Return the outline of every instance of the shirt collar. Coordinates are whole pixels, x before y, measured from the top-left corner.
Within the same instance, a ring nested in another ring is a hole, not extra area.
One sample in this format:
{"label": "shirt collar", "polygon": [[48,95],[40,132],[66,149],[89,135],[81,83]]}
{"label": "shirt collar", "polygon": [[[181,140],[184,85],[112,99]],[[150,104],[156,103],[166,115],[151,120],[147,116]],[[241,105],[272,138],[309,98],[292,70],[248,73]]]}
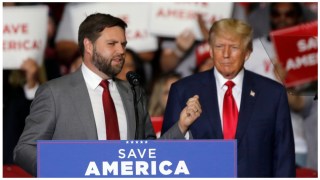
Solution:
{"label": "shirt collar", "polygon": [[[81,69],[84,76],[85,81],[91,89],[97,89],[95,88],[99,87],[100,82],[103,80],[101,77],[96,74],[91,70],[83,63],[82,64]],[[112,87],[114,83],[115,82],[111,79],[108,79],[109,83],[110,86]]]}
{"label": "shirt collar", "polygon": [[[240,72],[239,72],[235,78],[231,79],[235,84],[234,88],[238,91],[241,91],[242,89],[243,80],[244,74],[244,69],[242,68]],[[218,88],[222,89],[225,85],[225,83],[230,79],[225,79],[214,67],[214,73],[216,80],[216,84]]]}

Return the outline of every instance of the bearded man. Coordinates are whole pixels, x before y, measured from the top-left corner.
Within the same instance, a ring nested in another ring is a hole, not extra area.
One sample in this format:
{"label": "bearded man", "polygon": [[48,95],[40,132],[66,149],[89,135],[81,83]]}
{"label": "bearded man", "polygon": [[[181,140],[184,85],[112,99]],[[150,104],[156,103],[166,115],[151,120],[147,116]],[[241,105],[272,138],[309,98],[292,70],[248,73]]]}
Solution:
{"label": "bearded man", "polygon": [[[83,62],[80,68],[76,72],[48,82],[39,87],[34,100],[31,106],[30,113],[26,120],[25,128],[14,151],[14,159],[16,163],[28,172],[35,176],[37,173],[37,140],[130,140],[135,139],[135,134],[142,124],[144,134],[142,139],[154,139],[156,138],[149,115],[145,106],[147,101],[146,97],[140,86],[135,87],[136,94],[141,95],[137,104],[138,122],[142,122],[137,125],[135,117],[135,108],[132,91],[130,85],[127,81],[122,81],[114,77],[122,70],[125,59],[126,44],[127,44],[125,33],[126,23],[121,19],[105,14],[96,13],[89,16],[82,22],[79,28],[78,41],[80,51],[82,55]],[[200,116],[201,108],[197,96],[190,98],[190,102],[181,113],[180,120],[173,127],[171,131],[163,135],[162,138],[176,138],[183,139],[189,125]]]}

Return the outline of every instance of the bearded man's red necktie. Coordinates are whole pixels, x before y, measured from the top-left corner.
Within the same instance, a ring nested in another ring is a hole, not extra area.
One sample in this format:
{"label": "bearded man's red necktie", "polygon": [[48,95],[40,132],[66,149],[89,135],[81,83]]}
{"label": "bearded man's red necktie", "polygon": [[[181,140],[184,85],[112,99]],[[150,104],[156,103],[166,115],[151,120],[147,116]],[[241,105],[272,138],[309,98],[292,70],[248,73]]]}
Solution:
{"label": "bearded man's red necktie", "polygon": [[233,88],[235,84],[231,81],[227,81],[225,84],[228,88],[224,96],[223,107],[223,129],[224,139],[234,139],[235,137],[238,120],[238,110],[235,99],[234,98],[232,94],[232,88]]}
{"label": "bearded man's red necktie", "polygon": [[120,140],[120,136],[118,122],[115,106],[112,98],[110,94],[109,87],[109,82],[106,80],[102,80],[100,84],[103,88],[103,93],[102,97],[104,110],[105,118],[106,129],[107,135],[107,140]]}

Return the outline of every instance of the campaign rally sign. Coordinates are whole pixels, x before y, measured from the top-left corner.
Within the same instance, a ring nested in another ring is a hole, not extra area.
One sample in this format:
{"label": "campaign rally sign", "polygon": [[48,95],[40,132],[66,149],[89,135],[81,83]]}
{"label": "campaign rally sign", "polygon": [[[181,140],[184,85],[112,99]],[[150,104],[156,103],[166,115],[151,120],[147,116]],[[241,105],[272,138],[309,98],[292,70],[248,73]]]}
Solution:
{"label": "campaign rally sign", "polygon": [[41,66],[44,56],[44,52],[46,45],[47,38],[48,16],[48,7],[43,5],[39,6],[29,6],[7,7],[3,7],[3,69],[20,69],[23,62],[29,58],[34,59]]}
{"label": "campaign rally sign", "polygon": [[181,178],[186,177],[237,177],[237,145],[236,140],[156,140],[147,141],[145,140],[116,141],[112,140],[106,141],[91,141],[87,140],[81,141],[64,141],[66,140],[44,141],[38,141],[37,169],[38,177],[99,177],[109,178],[122,177],[131,177],[135,178],[146,177],[177,177]]}
{"label": "campaign rally sign", "polygon": [[313,21],[315,22],[308,23],[293,27],[275,31],[271,32],[272,41],[274,42],[276,52],[279,60],[287,72],[288,73],[286,77],[285,82],[286,87],[291,87],[317,80],[318,75],[317,71],[318,63],[318,43],[317,38],[318,34],[318,21]]}
{"label": "campaign rally sign", "polygon": [[208,29],[209,29],[214,21],[219,20],[223,18],[227,18],[231,17],[233,3],[229,2],[220,3],[202,2],[168,2],[164,3],[152,3],[151,10],[150,28],[150,32],[155,34],[159,36],[170,37],[176,38],[178,35],[186,29],[192,30],[198,40],[202,40],[203,38],[197,20],[197,14],[201,14],[201,15],[205,22]]}
{"label": "campaign rally sign", "polygon": [[78,29],[82,21],[88,16],[94,13],[99,13],[110,14],[120,18],[126,22],[128,26],[126,30],[126,37],[128,42],[127,47],[132,49],[137,52],[153,51],[157,49],[157,39],[149,33],[148,29],[149,25],[150,3],[112,3],[87,3],[76,5],[70,7],[70,15],[73,29],[74,41],[78,43]]}

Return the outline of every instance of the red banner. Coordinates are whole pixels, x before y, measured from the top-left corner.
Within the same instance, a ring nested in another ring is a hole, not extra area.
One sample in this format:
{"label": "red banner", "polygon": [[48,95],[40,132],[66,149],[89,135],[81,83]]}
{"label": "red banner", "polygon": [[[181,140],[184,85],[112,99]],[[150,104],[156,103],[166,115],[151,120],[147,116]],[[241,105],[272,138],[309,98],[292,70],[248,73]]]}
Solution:
{"label": "red banner", "polygon": [[271,32],[271,37],[274,44],[277,55],[280,62],[287,72],[287,75],[285,81],[285,87],[291,87],[304,84],[312,81],[317,80],[318,74],[317,70],[318,60],[318,45],[317,41],[318,31],[318,21],[313,22],[304,24],[297,26],[279,30]]}

